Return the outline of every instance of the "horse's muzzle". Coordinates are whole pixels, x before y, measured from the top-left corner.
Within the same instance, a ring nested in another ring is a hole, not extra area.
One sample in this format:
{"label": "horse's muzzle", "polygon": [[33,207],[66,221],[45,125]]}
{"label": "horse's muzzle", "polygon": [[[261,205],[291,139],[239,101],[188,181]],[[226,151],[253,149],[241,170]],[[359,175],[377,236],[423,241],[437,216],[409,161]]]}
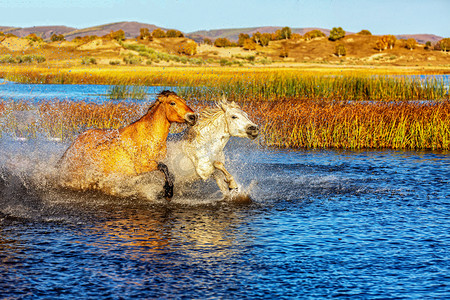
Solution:
{"label": "horse's muzzle", "polygon": [[248,127],[247,125],[246,132],[247,134],[250,139],[255,139],[259,134],[259,130],[258,126],[254,125],[249,125]]}
{"label": "horse's muzzle", "polygon": [[198,117],[197,118],[197,114],[193,113],[187,113],[185,116],[185,121],[191,126],[195,125],[197,121]]}

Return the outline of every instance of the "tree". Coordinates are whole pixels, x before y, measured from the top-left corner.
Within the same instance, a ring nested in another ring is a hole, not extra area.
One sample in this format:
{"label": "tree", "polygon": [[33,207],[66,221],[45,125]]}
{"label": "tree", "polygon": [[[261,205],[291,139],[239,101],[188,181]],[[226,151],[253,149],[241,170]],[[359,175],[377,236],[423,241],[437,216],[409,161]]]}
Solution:
{"label": "tree", "polygon": [[407,40],[405,46],[407,49],[412,50],[415,48],[417,43],[415,39],[413,38],[411,38]]}
{"label": "tree", "polygon": [[385,44],[386,46],[385,51],[387,48],[392,49],[394,48],[396,41],[397,40],[395,36],[391,35],[385,35],[381,37],[381,39]]}
{"label": "tree", "polygon": [[372,35],[370,31],[368,30],[362,30],[356,34],[363,35]]}
{"label": "tree", "polygon": [[166,37],[170,38],[183,37],[185,36],[181,33],[181,31],[171,29],[166,32]]}
{"label": "tree", "polygon": [[209,45],[213,45],[213,41],[212,40],[208,38],[204,38],[203,41],[203,43]]}
{"label": "tree", "polygon": [[245,40],[250,38],[250,36],[249,35],[244,33],[240,33],[239,35],[238,42],[238,46],[242,47],[244,44],[244,42]]}
{"label": "tree", "polygon": [[125,33],[124,31],[120,29],[120,30],[113,32],[115,31],[112,31],[108,34],[104,35],[103,38],[114,40],[121,41],[125,40]]}
{"label": "tree", "polygon": [[346,49],[344,45],[342,44],[337,44],[335,47],[335,54],[339,57],[345,56],[346,54]]}
{"label": "tree", "polygon": [[288,57],[289,53],[287,43],[285,42],[283,42],[282,45],[279,56],[283,58],[284,58]]}
{"label": "tree", "polygon": [[430,41],[427,41],[425,44],[425,48],[423,49],[427,50],[431,49],[432,45]]}
{"label": "tree", "polygon": [[292,33],[291,38],[293,40],[298,40],[302,38],[302,37],[300,34],[296,33]]}
{"label": "tree", "polygon": [[344,37],[345,35],[345,31],[340,27],[334,27],[330,32],[329,40],[334,41],[335,41]]}
{"label": "tree", "polygon": [[214,41],[214,45],[217,47],[229,47],[231,46],[231,42],[226,38],[219,38]]}
{"label": "tree", "polygon": [[65,41],[65,39],[64,35],[60,34],[59,35],[55,34],[54,33],[51,37],[51,41],[53,42],[60,41]]}
{"label": "tree", "polygon": [[260,32],[255,32],[252,36],[253,41],[257,44],[261,43],[260,42],[261,34]]}
{"label": "tree", "polygon": [[447,52],[445,51],[450,51],[450,38],[445,38],[441,40],[438,43],[439,46],[441,51]]}
{"label": "tree", "polygon": [[260,38],[260,45],[264,47],[268,46],[270,41],[272,37],[272,34],[268,33],[263,33]]}
{"label": "tree", "polygon": [[324,37],[326,36],[322,31],[318,30],[313,30],[306,33],[305,32],[304,38],[307,40],[309,40],[320,37]]}
{"label": "tree", "polygon": [[27,37],[26,35],[26,39],[28,39],[33,42],[43,42],[43,39],[35,34],[36,33],[33,33],[29,34]]}
{"label": "tree", "polygon": [[243,49],[246,50],[255,50],[256,48],[256,43],[251,39],[249,38],[245,40],[243,44]]}
{"label": "tree", "polygon": [[290,28],[288,27],[283,27],[280,32],[280,35],[281,39],[290,39],[292,34],[292,32]]}
{"label": "tree", "polygon": [[141,40],[147,40],[151,41],[153,38],[148,28],[140,28],[140,34],[138,38]]}
{"label": "tree", "polygon": [[380,51],[380,52],[386,49],[387,49],[387,45],[385,41],[384,42],[381,38],[377,40],[375,45],[375,49]]}
{"label": "tree", "polygon": [[158,28],[154,30],[153,29],[152,36],[155,38],[162,38],[166,37],[166,33],[162,29]]}
{"label": "tree", "polygon": [[195,55],[197,52],[197,45],[194,41],[190,40],[188,40],[188,41],[181,44],[178,50],[178,53],[183,54],[190,56]]}

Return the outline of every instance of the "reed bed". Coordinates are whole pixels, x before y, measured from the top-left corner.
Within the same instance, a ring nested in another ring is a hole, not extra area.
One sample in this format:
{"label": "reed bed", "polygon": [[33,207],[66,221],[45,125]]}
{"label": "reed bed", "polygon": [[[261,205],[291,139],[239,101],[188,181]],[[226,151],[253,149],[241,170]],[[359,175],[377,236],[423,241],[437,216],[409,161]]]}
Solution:
{"label": "reed bed", "polygon": [[273,101],[284,99],[295,99],[371,101],[449,100],[450,89],[447,82],[438,77],[430,77],[424,80],[417,76],[401,75],[375,75],[368,71],[355,73],[349,72],[334,72],[330,74],[288,69],[254,68],[250,69],[240,68],[221,69],[204,67],[206,68],[126,68],[122,69],[92,68],[68,70],[64,69],[48,69],[36,68],[32,69],[14,68],[0,73],[5,79],[17,82],[30,83],[87,84],[104,84],[130,86],[142,86],[157,85],[174,87],[186,97],[200,99],[211,99],[218,94],[224,94],[230,99],[240,101],[260,100]]}
{"label": "reed bed", "polygon": [[[334,148],[357,149],[421,149],[450,150],[450,101],[432,102],[401,102],[395,103],[375,102],[369,103],[336,101],[332,102],[301,100],[285,100],[287,101],[242,102],[243,109],[261,126],[262,133],[260,142],[263,146],[283,148]],[[26,103],[0,103],[0,133],[22,138],[33,138],[41,136],[69,141],[87,128],[119,128],[137,119],[145,113],[148,104],[137,103],[111,102],[100,105],[94,103],[49,101],[34,105]],[[23,115],[12,112],[36,112],[38,117],[24,120]],[[200,101],[191,106],[198,110],[213,103],[206,101]],[[181,126],[174,129],[176,131],[185,128]]]}
{"label": "reed bed", "polygon": [[335,102],[293,101],[266,102],[258,103],[257,111],[252,112],[253,103],[244,104],[245,108],[263,126],[264,139],[263,143],[268,146],[286,148],[334,148],[357,149],[380,149],[384,148],[397,149],[421,149],[450,150],[450,102],[403,102],[395,103],[375,102],[371,103],[353,102]]}

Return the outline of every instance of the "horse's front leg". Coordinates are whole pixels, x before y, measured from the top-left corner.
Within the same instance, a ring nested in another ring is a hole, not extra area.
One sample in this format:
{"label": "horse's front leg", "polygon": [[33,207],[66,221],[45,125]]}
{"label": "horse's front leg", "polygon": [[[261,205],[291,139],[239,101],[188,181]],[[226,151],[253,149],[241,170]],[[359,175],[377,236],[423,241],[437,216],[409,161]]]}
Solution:
{"label": "horse's front leg", "polygon": [[213,165],[216,169],[221,171],[224,175],[225,177],[225,181],[228,185],[229,190],[233,190],[238,188],[237,184],[233,177],[225,168],[223,163],[219,161],[215,161],[213,164]]}
{"label": "horse's front leg", "polygon": [[164,163],[159,162],[157,166],[158,170],[162,172],[163,173],[165,177],[164,192],[165,193],[164,196],[169,202],[173,196],[173,182],[171,176],[167,167]]}

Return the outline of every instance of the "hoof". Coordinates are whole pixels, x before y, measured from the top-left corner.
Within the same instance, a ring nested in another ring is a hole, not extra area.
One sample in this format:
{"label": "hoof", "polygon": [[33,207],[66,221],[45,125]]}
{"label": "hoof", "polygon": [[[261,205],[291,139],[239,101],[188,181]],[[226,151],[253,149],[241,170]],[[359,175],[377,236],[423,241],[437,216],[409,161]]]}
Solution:
{"label": "hoof", "polygon": [[168,200],[166,201],[170,201],[173,196],[173,185],[169,184],[166,181],[166,184],[164,186],[164,197]]}

